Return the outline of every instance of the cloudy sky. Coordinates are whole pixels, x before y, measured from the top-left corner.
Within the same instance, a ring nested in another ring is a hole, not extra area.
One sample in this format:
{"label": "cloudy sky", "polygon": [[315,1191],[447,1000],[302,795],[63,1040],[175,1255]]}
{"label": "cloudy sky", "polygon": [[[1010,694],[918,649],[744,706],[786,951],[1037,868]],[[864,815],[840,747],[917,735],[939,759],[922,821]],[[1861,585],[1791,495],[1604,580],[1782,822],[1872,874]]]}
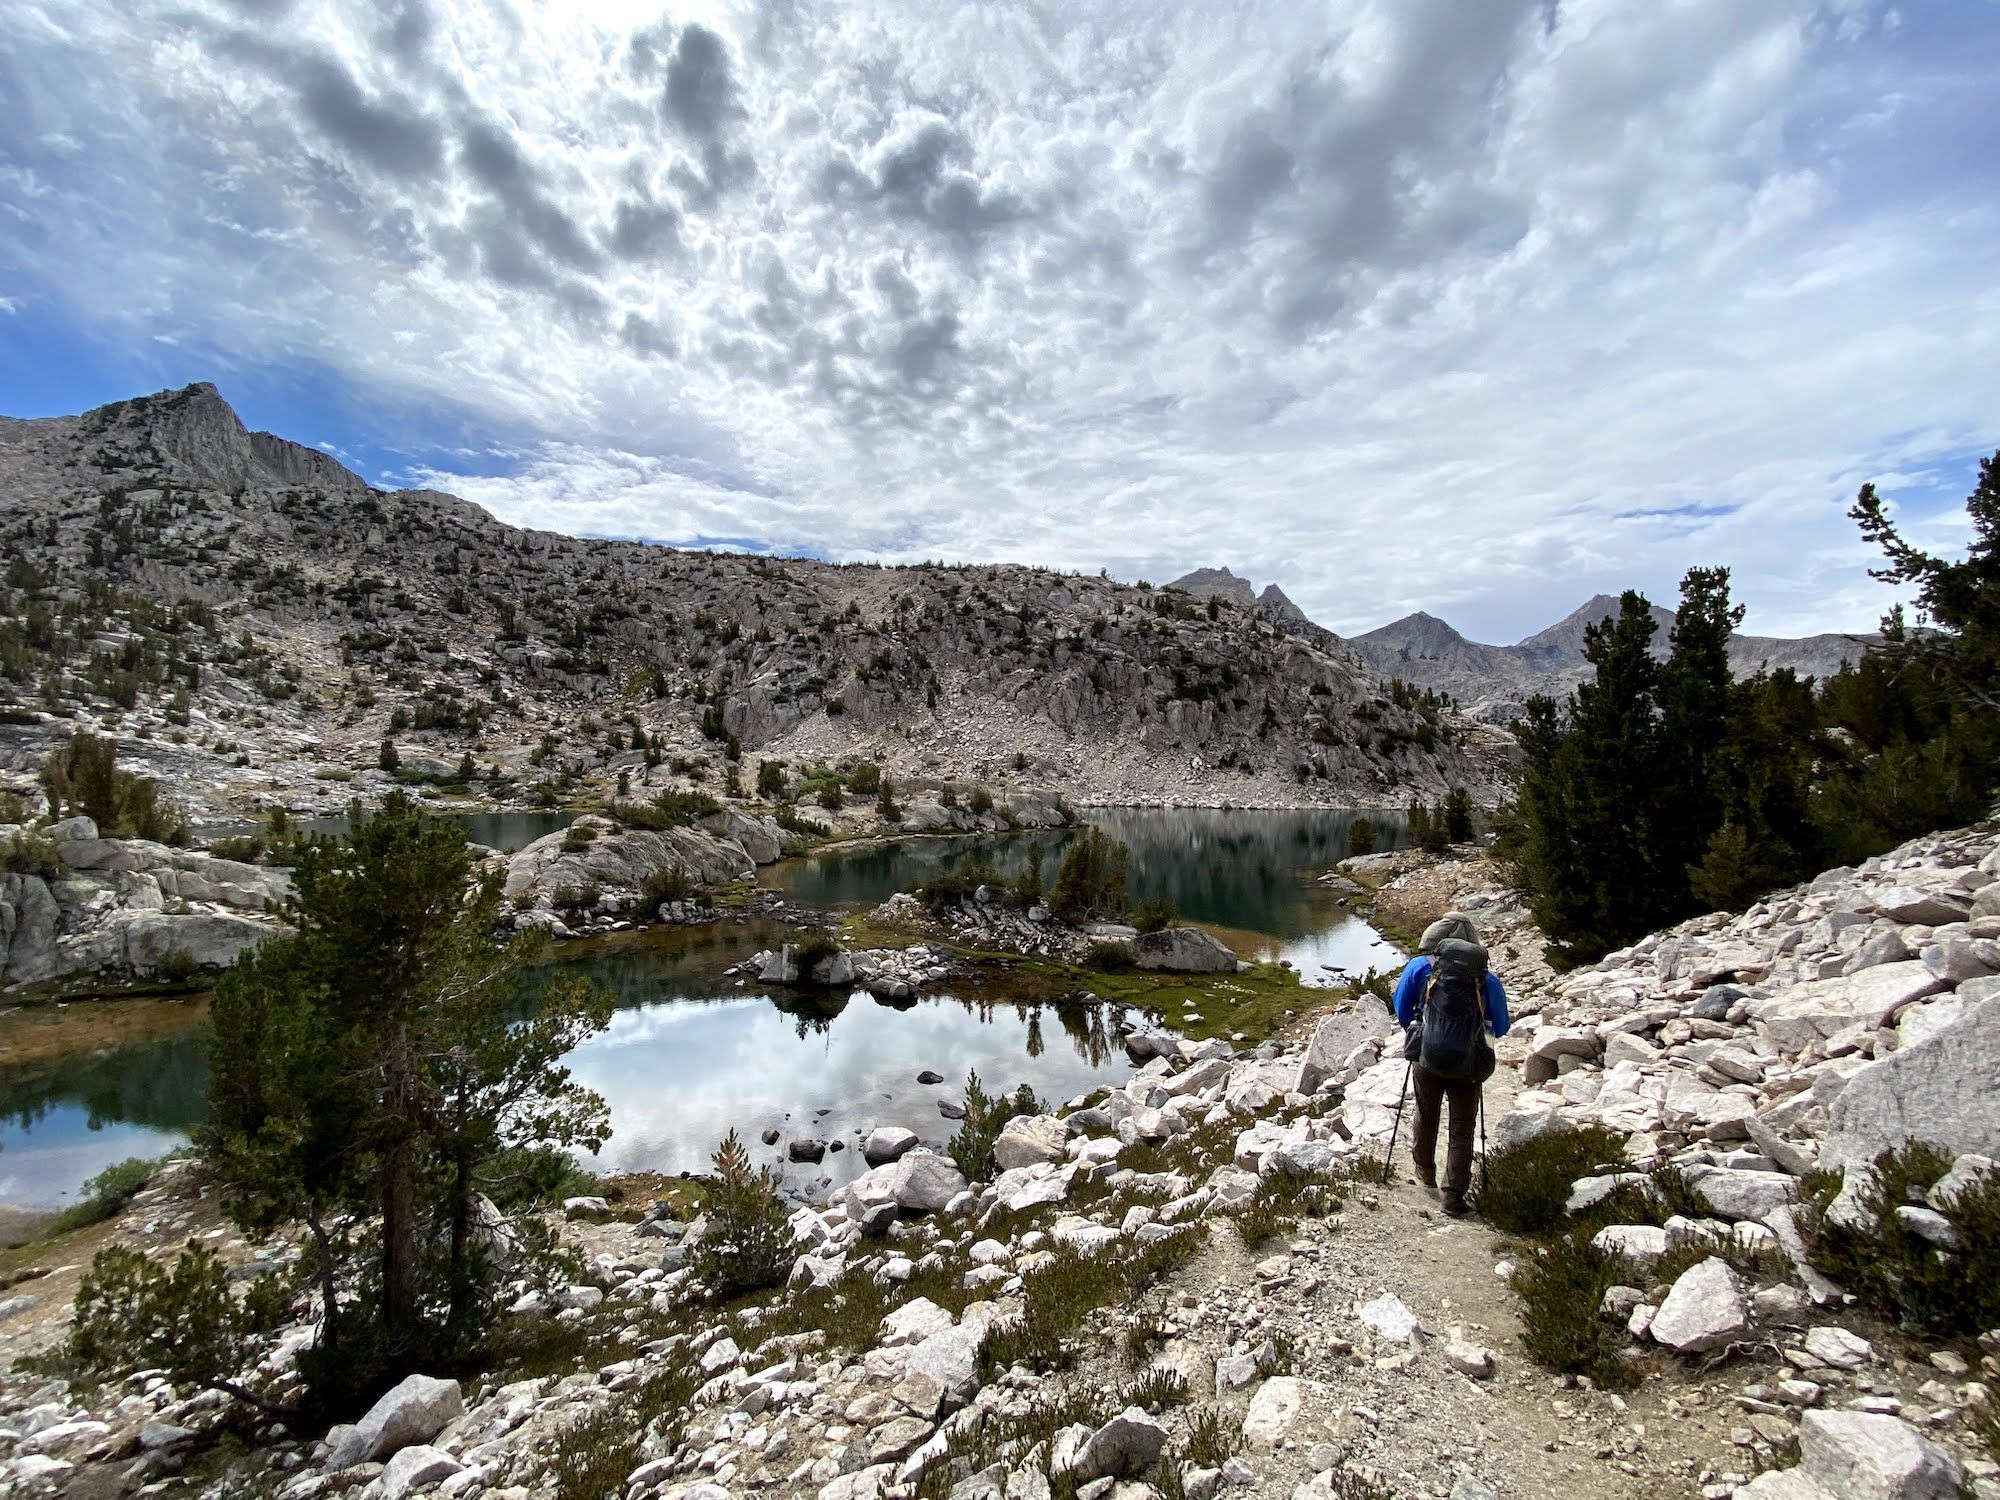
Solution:
{"label": "cloudy sky", "polygon": [[1488,640],[1526,635],[1596,591],[1638,585],[1664,598],[1690,563],[1729,563],[1758,631],[1868,627],[1884,602],[1844,511],[1861,479],[1882,480],[1920,536],[1951,544],[1975,458],[2000,440],[2000,7],[1991,0],[1323,0],[1317,4],[836,0],[660,6],[617,0],[8,0],[0,9],[0,411],[47,415],[190,379],[214,379],[249,422],[336,450],[378,482],[447,487],[520,524],[843,558],[1017,560],[1159,580],[1211,563],[1281,586],[1326,625],[1357,632],[1421,606]]}

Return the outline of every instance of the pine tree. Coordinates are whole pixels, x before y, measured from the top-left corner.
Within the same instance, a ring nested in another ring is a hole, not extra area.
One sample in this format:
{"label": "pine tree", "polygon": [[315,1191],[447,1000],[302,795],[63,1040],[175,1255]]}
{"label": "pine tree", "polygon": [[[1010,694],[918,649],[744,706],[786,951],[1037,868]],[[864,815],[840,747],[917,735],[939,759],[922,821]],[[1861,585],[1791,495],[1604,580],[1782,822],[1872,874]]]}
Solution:
{"label": "pine tree", "polygon": [[1744,612],[1730,602],[1727,568],[1693,568],[1683,577],[1680,606],[1671,634],[1671,653],[1660,674],[1660,768],[1654,793],[1659,809],[1652,821],[1657,868],[1662,882],[1657,909],[1662,922],[1685,916],[1697,905],[1685,884],[1687,871],[1703,858],[1709,840],[1724,821],[1723,790],[1718,774],[1735,708],[1727,645]]}
{"label": "pine tree", "polygon": [[1660,765],[1658,713],[1659,665],[1649,652],[1656,626],[1647,600],[1628,590],[1616,615],[1587,628],[1585,654],[1596,674],[1573,693],[1565,717],[1549,698],[1533,698],[1516,730],[1524,767],[1518,802],[1524,829],[1519,864],[1538,923],[1550,937],[1554,955],[1571,962],[1591,962],[1622,941],[1646,931],[1657,904],[1658,879],[1652,839]]}
{"label": "pine tree", "polygon": [[282,912],[294,931],[243,956],[218,985],[211,1015],[209,1118],[197,1134],[205,1160],[226,1188],[229,1215],[249,1233],[266,1234],[291,1221],[308,1230],[306,1261],[323,1306],[316,1346],[302,1362],[312,1384],[334,1402],[470,1342],[491,1317],[492,1272],[474,1241],[476,1202],[483,1173],[510,1150],[600,1145],[607,1129],[603,1101],[572,1082],[560,1059],[609,1020],[609,1002],[575,979],[544,984],[528,1019],[516,1012],[517,972],[544,942],[530,933],[500,947],[490,939],[500,914],[499,886],[491,877],[473,883],[462,830],[396,793],[373,818],[357,814],[347,839],[306,838],[296,846],[293,895]]}
{"label": "pine tree", "polygon": [[1442,805],[1441,816],[1448,844],[1459,844],[1471,841],[1476,831],[1474,808],[1470,792],[1465,787],[1452,787]]}
{"label": "pine tree", "polygon": [[1126,906],[1127,846],[1091,826],[1065,851],[1049,894],[1050,908],[1064,920],[1075,924],[1094,919],[1113,919],[1123,914]]}
{"label": "pine tree", "polygon": [[690,1264],[696,1275],[714,1295],[728,1297],[783,1282],[793,1264],[794,1241],[774,1180],[768,1170],[753,1167],[747,1148],[732,1128],[714,1155],[704,1231],[690,1249]]}

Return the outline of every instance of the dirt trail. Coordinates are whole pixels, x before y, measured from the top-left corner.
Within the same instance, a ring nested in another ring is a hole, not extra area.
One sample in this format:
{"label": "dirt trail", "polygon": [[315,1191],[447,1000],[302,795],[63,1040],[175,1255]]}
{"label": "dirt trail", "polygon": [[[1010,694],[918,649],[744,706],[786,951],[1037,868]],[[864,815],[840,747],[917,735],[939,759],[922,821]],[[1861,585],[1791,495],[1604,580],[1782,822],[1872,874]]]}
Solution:
{"label": "dirt trail", "polygon": [[[1505,1500],[1696,1495],[1720,1474],[1747,1477],[1752,1468],[1745,1450],[1731,1446],[1743,1413],[1678,1369],[1665,1369],[1625,1396],[1574,1386],[1533,1365],[1522,1352],[1516,1303],[1496,1265],[1510,1258],[1505,1239],[1475,1218],[1451,1220],[1415,1178],[1408,1147],[1414,1109],[1407,1106],[1390,1182],[1361,1181],[1340,1213],[1326,1220],[1304,1220],[1290,1236],[1247,1251],[1232,1230],[1218,1225],[1205,1254],[1172,1282],[1167,1294],[1193,1342],[1211,1357],[1252,1350],[1268,1335],[1290,1342],[1290,1373],[1309,1381],[1302,1415],[1279,1450],[1244,1455],[1256,1475],[1250,1494],[1284,1497],[1331,1463],[1367,1470],[1397,1497],[1449,1496],[1461,1476],[1483,1481]],[[1358,1310],[1388,1292],[1415,1313],[1420,1331],[1414,1346],[1376,1338],[1361,1321]],[[1454,1331],[1495,1355],[1495,1374],[1479,1381],[1455,1370],[1445,1351]],[[1503,1067],[1487,1087],[1488,1133],[1520,1089],[1519,1072]],[[1256,1386],[1229,1399],[1241,1406]]]}

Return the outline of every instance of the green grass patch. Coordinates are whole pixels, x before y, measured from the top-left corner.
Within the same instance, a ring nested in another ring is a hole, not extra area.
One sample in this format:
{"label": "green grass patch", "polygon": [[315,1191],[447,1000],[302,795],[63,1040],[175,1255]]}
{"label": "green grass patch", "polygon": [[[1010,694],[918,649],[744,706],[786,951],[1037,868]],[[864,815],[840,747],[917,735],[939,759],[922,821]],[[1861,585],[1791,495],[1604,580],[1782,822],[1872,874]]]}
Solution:
{"label": "green grass patch", "polygon": [[44,1230],[44,1237],[60,1236],[103,1222],[118,1213],[144,1186],[164,1159],[127,1158],[106,1168],[83,1184],[83,1196],[56,1216]]}

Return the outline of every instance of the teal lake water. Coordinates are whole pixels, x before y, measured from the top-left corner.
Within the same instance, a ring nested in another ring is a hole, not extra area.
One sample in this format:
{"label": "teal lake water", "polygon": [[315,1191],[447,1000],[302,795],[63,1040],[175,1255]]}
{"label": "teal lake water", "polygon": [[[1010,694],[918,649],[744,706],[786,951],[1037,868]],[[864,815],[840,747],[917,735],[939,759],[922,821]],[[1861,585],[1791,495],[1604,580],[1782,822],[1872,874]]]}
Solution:
{"label": "teal lake water", "polygon": [[[848,1179],[862,1168],[854,1141],[877,1124],[905,1125],[939,1146],[955,1127],[938,1113],[937,1100],[975,1068],[989,1089],[1025,1083],[1058,1101],[1129,1075],[1113,1007],[1014,1004],[950,992],[895,1007],[862,993],[826,1000],[741,982],[723,972],[742,957],[783,939],[785,928],[731,924],[632,936],[545,970],[581,971],[617,998],[612,1026],[570,1056],[573,1073],[608,1100],[614,1135],[595,1164],[607,1170],[702,1171],[717,1141],[733,1125],[797,1192]],[[1130,846],[1133,896],[1168,895],[1188,919],[1218,926],[1252,956],[1288,959],[1312,982],[1399,962],[1400,954],[1313,884],[1313,877],[1345,855],[1350,813],[1119,809],[1089,816]],[[57,1207],[90,1175],[125,1156],[153,1156],[182,1141],[201,1116],[206,1074],[199,1023],[181,1030],[28,1069],[0,1070],[0,1204]],[[870,905],[965,858],[979,841],[928,839],[853,848],[776,868],[770,882],[802,901],[836,908]],[[818,1167],[781,1164],[785,1142],[800,1136],[845,1143]],[[481,843],[551,831],[528,821],[467,831]],[[988,840],[1003,873],[1025,862],[1029,839]],[[1400,819],[1372,814],[1385,847],[1401,839]],[[1068,834],[1042,839],[1049,876]],[[945,1086],[916,1083],[925,1069],[944,1075]],[[762,1147],[760,1133],[776,1128],[778,1147]],[[506,814],[526,821],[564,815]]]}

